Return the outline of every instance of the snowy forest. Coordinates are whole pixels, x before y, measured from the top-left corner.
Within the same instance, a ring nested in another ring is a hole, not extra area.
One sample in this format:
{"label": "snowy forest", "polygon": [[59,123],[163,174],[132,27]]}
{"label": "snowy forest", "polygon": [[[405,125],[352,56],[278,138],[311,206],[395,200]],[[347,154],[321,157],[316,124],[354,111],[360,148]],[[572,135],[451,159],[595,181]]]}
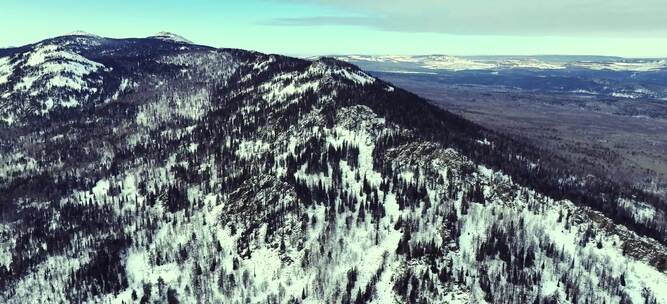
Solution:
{"label": "snowy forest", "polygon": [[548,303],[667,303],[667,205],[659,196],[582,171],[577,165],[527,143],[481,127],[341,61],[329,58],[306,60],[234,49],[216,49],[166,37],[118,39],[78,35],[58,37],[22,47],[0,50],[0,303]]}

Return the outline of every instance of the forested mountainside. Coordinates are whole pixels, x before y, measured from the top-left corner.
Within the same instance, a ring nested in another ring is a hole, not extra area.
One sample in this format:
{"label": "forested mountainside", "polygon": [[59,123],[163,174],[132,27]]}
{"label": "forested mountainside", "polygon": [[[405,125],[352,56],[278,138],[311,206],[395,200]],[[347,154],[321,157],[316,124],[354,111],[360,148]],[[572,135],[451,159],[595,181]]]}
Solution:
{"label": "forested mountainside", "polygon": [[350,64],[327,58],[313,61],[232,49],[218,49],[194,45],[175,35],[164,33],[144,39],[111,39],[88,35],[62,36],[0,53],[0,303],[204,303],[667,303],[666,205],[659,198],[608,179],[572,174],[575,165],[453,115],[404,90],[374,78]]}

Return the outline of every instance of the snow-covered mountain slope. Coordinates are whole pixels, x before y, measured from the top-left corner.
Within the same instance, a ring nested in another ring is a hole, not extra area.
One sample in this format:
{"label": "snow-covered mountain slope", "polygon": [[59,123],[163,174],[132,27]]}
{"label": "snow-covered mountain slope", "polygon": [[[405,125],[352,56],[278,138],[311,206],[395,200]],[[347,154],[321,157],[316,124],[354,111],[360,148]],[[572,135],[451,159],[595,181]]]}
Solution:
{"label": "snow-covered mountain slope", "polygon": [[[182,48],[183,44],[153,39],[101,42],[101,46],[76,48],[81,56],[117,71],[102,80],[113,98],[61,110],[37,123],[25,116],[22,126],[3,124],[0,137],[0,303],[73,302],[128,303],[564,303],[661,303],[667,301],[667,257],[664,204],[650,195],[595,177],[570,175],[565,164],[557,163],[547,154],[470,123],[388,83],[372,77],[350,64],[329,58],[312,61],[232,49]],[[154,47],[147,54],[133,48],[148,42]]]}
{"label": "snow-covered mountain slope", "polygon": [[41,44],[35,46],[31,51],[1,58],[0,63],[0,89],[0,96],[3,106],[0,115],[5,122],[12,123],[15,119],[16,111],[28,111],[38,115],[43,115],[55,108],[77,107],[82,102],[86,102],[99,92],[103,81],[102,74],[105,70],[104,65],[87,59],[58,45],[52,44]]}
{"label": "snow-covered mountain slope", "polygon": [[[220,61],[215,50],[206,47],[190,45],[184,38],[170,33],[161,33],[148,39],[109,39],[82,32],[75,32],[67,35],[45,40],[41,42],[8,51],[0,60],[0,124],[22,124],[29,120],[59,114],[61,110],[72,109],[76,110],[109,102],[138,82],[159,81],[153,78],[146,79],[144,69],[160,69],[164,72],[175,73],[191,77],[192,69],[184,69],[172,70],[179,64],[169,61],[180,53],[187,52],[199,54],[209,52],[207,59],[217,63]],[[213,74],[209,75],[213,80],[222,69],[217,64],[209,68]],[[128,63],[126,56],[131,58]]]}

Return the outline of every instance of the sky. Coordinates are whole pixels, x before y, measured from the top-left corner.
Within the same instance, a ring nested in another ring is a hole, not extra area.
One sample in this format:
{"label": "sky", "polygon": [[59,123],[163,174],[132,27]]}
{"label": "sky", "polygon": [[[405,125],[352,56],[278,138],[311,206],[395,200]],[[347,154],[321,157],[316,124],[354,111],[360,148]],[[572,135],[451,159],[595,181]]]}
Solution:
{"label": "sky", "polygon": [[630,57],[667,57],[667,0],[383,0],[188,0],[101,1],[85,0],[3,0],[0,5],[0,47],[18,46],[79,30],[113,38],[146,37],[161,31],[173,32],[197,43],[211,46],[239,48],[298,56],[352,54],[381,55],[392,54],[403,55],[438,54],[463,55],[543,55],[547,54],[582,55],[612,55]]}

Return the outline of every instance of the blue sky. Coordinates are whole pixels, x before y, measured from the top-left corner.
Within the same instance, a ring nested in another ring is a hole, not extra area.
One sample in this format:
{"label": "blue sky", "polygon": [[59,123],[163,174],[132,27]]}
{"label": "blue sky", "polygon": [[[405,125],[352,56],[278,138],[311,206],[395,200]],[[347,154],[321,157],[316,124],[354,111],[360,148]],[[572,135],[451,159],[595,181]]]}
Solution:
{"label": "blue sky", "polygon": [[662,0],[532,0],[397,0],[389,1],[367,0],[258,0],[236,1],[195,0],[187,1],[149,1],[21,0],[3,0],[0,6],[0,46],[16,46],[77,30],[81,30],[109,37],[145,37],[160,31],[175,32],[197,43],[220,47],[231,47],[294,55],[358,54],[406,54],[501,55],[560,54],[589,54],[637,57],[667,57],[667,4]]}

